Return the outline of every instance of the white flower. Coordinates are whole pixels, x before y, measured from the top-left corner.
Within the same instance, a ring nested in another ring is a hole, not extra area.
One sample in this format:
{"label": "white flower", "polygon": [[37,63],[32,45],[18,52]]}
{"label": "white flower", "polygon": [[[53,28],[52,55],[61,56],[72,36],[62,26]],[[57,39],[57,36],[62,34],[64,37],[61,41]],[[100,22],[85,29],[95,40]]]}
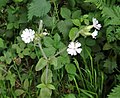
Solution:
{"label": "white flower", "polygon": [[41,33],[46,36],[47,35],[49,35],[49,33],[45,32]]}
{"label": "white flower", "polygon": [[23,29],[22,36],[21,34],[22,39],[25,43],[29,43],[32,42],[35,36],[34,33],[35,35],[35,31],[31,29],[27,29],[27,27],[24,31]]}
{"label": "white flower", "polygon": [[97,29],[98,30],[100,30],[101,26],[102,28],[101,24],[98,24],[98,20],[95,18],[92,19],[93,23],[93,27]]}
{"label": "white flower", "polygon": [[98,32],[95,28],[95,31],[91,34],[93,38],[97,39],[96,38],[97,34],[98,36]]}
{"label": "white flower", "polygon": [[82,43],[76,42],[70,42],[69,46],[68,44],[68,49],[67,50],[68,54],[75,55],[77,55],[78,52],[80,54],[82,50],[82,48],[80,48],[81,44]]}

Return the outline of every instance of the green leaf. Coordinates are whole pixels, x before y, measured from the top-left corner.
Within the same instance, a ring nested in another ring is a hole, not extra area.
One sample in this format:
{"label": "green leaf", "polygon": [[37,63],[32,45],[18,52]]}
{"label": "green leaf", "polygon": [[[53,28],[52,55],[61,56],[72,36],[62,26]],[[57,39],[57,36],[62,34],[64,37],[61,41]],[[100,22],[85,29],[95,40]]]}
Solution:
{"label": "green leaf", "polygon": [[15,80],[16,82],[15,75],[16,74],[12,74],[9,70],[6,77],[6,80],[9,80],[12,87],[15,86]]}
{"label": "green leaf", "polygon": [[51,98],[52,93],[52,89],[51,91],[50,89],[46,87],[47,88],[42,88],[40,91],[40,98]]}
{"label": "green leaf", "polygon": [[52,90],[56,90],[55,89],[54,85],[50,84],[45,85],[50,89]]}
{"label": "green leaf", "polygon": [[[49,69],[47,70],[45,69],[41,77],[41,82],[45,84],[47,80],[47,83],[52,83],[52,79],[53,75],[51,70]],[[47,78],[46,75],[46,70],[47,72]]]}
{"label": "green leaf", "polygon": [[1,37],[0,40],[0,48],[4,48],[4,41]]}
{"label": "green leaf", "polygon": [[64,21],[62,20],[58,22],[57,26],[60,32],[62,32],[62,34],[65,40],[66,38],[67,40],[69,33],[69,32],[73,25],[71,20],[69,19],[65,20]]}
{"label": "green leaf", "polygon": [[66,71],[70,74],[71,74],[75,75],[76,73],[76,68],[74,64],[67,64],[65,67]]}
{"label": "green leaf", "polygon": [[70,63],[69,56],[61,56],[57,57],[57,66],[54,66],[55,71],[56,70],[61,68],[66,64]]}
{"label": "green leaf", "polygon": [[67,98],[76,98],[74,94],[68,94],[64,97]]}
{"label": "green leaf", "polygon": [[116,85],[118,86],[114,87],[115,88],[111,90],[113,91],[108,95],[108,98],[119,98],[120,96],[120,85]]}
{"label": "green leaf", "polygon": [[53,45],[54,41],[53,40],[51,37],[44,37],[43,41],[45,46],[48,47],[54,46]]}
{"label": "green leaf", "polygon": [[24,84],[24,89],[28,90],[29,84],[29,83],[28,79],[25,79]]}
{"label": "green leaf", "polygon": [[45,88],[46,86],[43,82],[42,84],[38,84],[37,87],[38,88]]}
{"label": "green leaf", "polygon": [[44,0],[33,0],[30,5],[28,9],[28,20],[31,20],[33,16],[41,17],[47,14],[49,11],[51,7],[50,3],[48,1]]}
{"label": "green leaf", "polygon": [[52,57],[50,60],[50,64],[56,66],[57,66],[58,62],[57,64],[57,58],[56,57]]}
{"label": "green leaf", "polygon": [[90,46],[94,46],[96,42],[95,41],[95,40],[88,38],[85,40],[86,45]]}
{"label": "green leaf", "polygon": [[79,19],[73,19],[72,21],[74,25],[75,25],[80,27],[81,23],[80,23]]}
{"label": "green leaf", "polygon": [[104,47],[103,45],[103,50],[108,50],[112,48],[112,47],[109,43],[105,43]]}
{"label": "green leaf", "polygon": [[63,18],[68,19],[69,19],[71,15],[71,11],[67,8],[61,8],[60,13]]}
{"label": "green leaf", "polygon": [[68,0],[68,2],[71,7],[75,7],[76,2],[74,1],[76,0]]}
{"label": "green leaf", "polygon": [[75,19],[80,19],[81,15],[81,10],[77,10],[72,13],[72,18]]}
{"label": "green leaf", "polygon": [[54,47],[47,47],[49,48],[45,48],[43,49],[47,57],[53,56],[55,54],[56,50]]}
{"label": "green leaf", "polygon": [[29,55],[30,53],[30,48],[25,48],[23,51],[24,56],[25,55]]}
{"label": "green leaf", "polygon": [[74,27],[70,30],[69,35],[70,40],[73,40],[78,32],[78,28]]}
{"label": "green leaf", "polygon": [[5,6],[7,4],[8,0],[0,0],[0,10],[1,8],[1,7]]}
{"label": "green leaf", "polygon": [[16,89],[15,92],[16,96],[18,96],[22,95],[25,91],[21,89]]}
{"label": "green leaf", "polygon": [[43,58],[40,58],[35,68],[36,71],[40,71],[42,69],[46,66],[48,61],[42,57]]}

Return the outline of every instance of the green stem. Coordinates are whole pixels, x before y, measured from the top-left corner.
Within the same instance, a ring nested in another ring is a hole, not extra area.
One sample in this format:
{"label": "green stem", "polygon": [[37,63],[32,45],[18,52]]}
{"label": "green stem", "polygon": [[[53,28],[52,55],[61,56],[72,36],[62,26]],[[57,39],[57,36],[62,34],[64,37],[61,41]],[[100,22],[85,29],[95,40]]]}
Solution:
{"label": "green stem", "polygon": [[76,86],[77,90],[79,94],[80,97],[80,92],[77,82],[75,78],[73,78]]}
{"label": "green stem", "polygon": [[55,1],[56,0],[50,0],[53,2],[55,9],[56,15],[58,16],[56,16],[59,22],[59,17],[57,7]]}
{"label": "green stem", "polygon": [[[48,59],[45,53],[42,48],[41,42],[38,43],[38,44],[43,56],[47,61]],[[46,79],[45,83],[47,84],[48,76],[48,65],[46,65]]]}
{"label": "green stem", "polygon": [[68,48],[66,47],[62,49],[53,56],[58,56],[58,55],[63,52]]}

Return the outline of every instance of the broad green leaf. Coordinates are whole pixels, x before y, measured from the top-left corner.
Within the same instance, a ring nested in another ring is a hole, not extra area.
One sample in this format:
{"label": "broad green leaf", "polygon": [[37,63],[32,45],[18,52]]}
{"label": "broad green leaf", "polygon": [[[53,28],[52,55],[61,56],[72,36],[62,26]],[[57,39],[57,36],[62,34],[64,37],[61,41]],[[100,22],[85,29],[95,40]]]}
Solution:
{"label": "broad green leaf", "polygon": [[69,32],[73,25],[71,20],[69,19],[65,20],[64,21],[62,20],[58,22],[57,26],[59,30],[62,34],[65,40],[66,38],[67,40],[69,33]]}
{"label": "broad green leaf", "polygon": [[38,83],[37,88],[45,88],[47,86],[43,83],[39,84]]}
{"label": "broad green leaf", "polygon": [[65,67],[66,71],[70,74],[71,74],[75,75],[76,73],[76,68],[74,64],[67,64]]}
{"label": "broad green leaf", "polygon": [[25,79],[24,84],[24,89],[27,90],[28,90],[29,84],[29,83],[28,79]]}
{"label": "broad green leaf", "polygon": [[55,17],[51,17],[47,15],[43,17],[43,22],[47,28],[53,29],[53,28],[55,25],[56,20]]}
{"label": "broad green leaf", "polygon": [[68,94],[64,97],[67,98],[76,98],[74,94]]}
{"label": "broad green leaf", "polygon": [[55,54],[56,50],[54,47],[47,47],[49,48],[45,48],[43,49],[47,57],[53,56]]}
{"label": "broad green leaf", "polygon": [[54,85],[50,84],[45,85],[50,89],[52,90],[56,90],[55,89]]}
{"label": "broad green leaf", "polygon": [[[48,70],[45,69],[41,77],[41,82],[45,84],[47,80],[47,83],[52,83],[52,77],[53,77],[52,71],[49,68]],[[48,74],[46,75],[46,73]],[[46,72],[47,71],[47,72]],[[47,77],[46,77],[47,76]]]}
{"label": "broad green leaf", "polygon": [[18,96],[22,95],[25,91],[21,89],[16,89],[15,92],[16,96]]}
{"label": "broad green leaf", "polygon": [[53,40],[51,37],[44,37],[43,41],[45,46],[48,47],[53,46],[54,41]]}
{"label": "broad green leaf", "polygon": [[4,48],[4,41],[1,37],[0,40],[0,48]]}
{"label": "broad green leaf", "polygon": [[8,0],[0,0],[0,10],[1,8],[1,7],[5,6],[7,4]]}
{"label": "broad green leaf", "polygon": [[86,45],[90,46],[94,46],[96,42],[95,41],[95,40],[88,38],[85,40]]}
{"label": "broad green leaf", "polygon": [[108,50],[112,48],[112,47],[109,43],[105,43],[104,47],[103,45],[103,50]]}
{"label": "broad green leaf", "polygon": [[42,69],[46,66],[48,61],[42,57],[43,58],[40,58],[35,68],[36,71],[40,71]]}
{"label": "broad green leaf", "polygon": [[79,19],[73,19],[72,21],[74,25],[75,25],[80,27],[81,23],[80,23]]}
{"label": "broad green leaf", "polygon": [[61,8],[60,13],[63,18],[69,19],[71,16],[71,11],[67,8]]}
{"label": "broad green leaf", "polygon": [[28,8],[28,20],[31,20],[33,16],[42,17],[48,13],[51,7],[50,3],[48,1],[44,0],[33,0]]}
{"label": "broad green leaf", "polygon": [[46,87],[47,88],[42,88],[40,91],[40,98],[51,98],[52,93],[52,89],[51,91],[50,89]]}
{"label": "broad green leaf", "polygon": [[15,75],[16,74],[12,74],[9,70],[6,77],[6,80],[9,80],[11,85],[11,87],[15,86],[15,80],[16,82]]}
{"label": "broad green leaf", "polygon": [[68,0],[68,2],[71,7],[75,7],[76,2],[74,1],[76,0]]}
{"label": "broad green leaf", "polygon": [[58,62],[57,63],[57,58],[56,57],[52,57],[50,60],[50,64],[56,66],[57,66]]}
{"label": "broad green leaf", "polygon": [[57,66],[54,66],[55,71],[56,70],[61,68],[65,65],[69,63],[70,63],[69,56],[60,56],[58,57],[57,58]]}
{"label": "broad green leaf", "polygon": [[[82,52],[80,54],[84,59],[88,58],[89,55],[88,54],[89,51],[91,54],[91,49],[89,47],[85,46],[82,47]],[[87,51],[88,51],[88,52],[87,53]]]}
{"label": "broad green leaf", "polygon": [[81,10],[77,10],[72,13],[72,18],[75,19],[80,19],[81,15]]}
{"label": "broad green leaf", "polygon": [[74,27],[70,30],[69,35],[70,40],[73,40],[78,32],[78,28]]}
{"label": "broad green leaf", "polygon": [[25,55],[29,55],[30,53],[30,48],[25,48],[23,51],[24,56]]}

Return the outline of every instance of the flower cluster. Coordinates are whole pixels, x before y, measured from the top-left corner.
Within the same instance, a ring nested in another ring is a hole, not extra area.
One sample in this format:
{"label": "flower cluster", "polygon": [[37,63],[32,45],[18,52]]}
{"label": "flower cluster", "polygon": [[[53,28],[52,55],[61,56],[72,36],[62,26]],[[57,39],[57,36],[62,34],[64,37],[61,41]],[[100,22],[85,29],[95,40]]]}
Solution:
{"label": "flower cluster", "polygon": [[68,54],[76,56],[74,55],[77,55],[78,52],[80,54],[82,50],[83,49],[79,47],[81,47],[81,43],[77,42],[70,42],[69,46],[68,44],[68,49],[67,50]]}
{"label": "flower cluster", "polygon": [[[95,18],[92,19],[93,22],[93,26],[95,28],[95,31],[91,34],[92,37],[96,39],[96,36],[98,35],[98,31],[97,30],[100,30],[101,27],[102,27],[101,24],[98,23],[98,20]],[[96,30],[96,29],[98,29]]]}

